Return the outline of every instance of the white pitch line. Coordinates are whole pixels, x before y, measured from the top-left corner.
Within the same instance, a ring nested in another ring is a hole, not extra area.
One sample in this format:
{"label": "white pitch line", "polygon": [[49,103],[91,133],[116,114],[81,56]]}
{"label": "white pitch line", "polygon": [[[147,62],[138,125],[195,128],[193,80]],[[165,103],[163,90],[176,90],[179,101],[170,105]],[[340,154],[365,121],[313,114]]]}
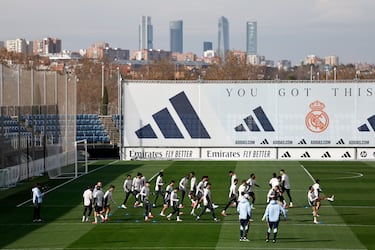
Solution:
{"label": "white pitch line", "polygon": [[[73,178],[55,187],[50,189],[43,193],[43,195],[45,195],[67,184],[81,177],[81,176],[85,176],[87,174],[84,174],[77,177],[78,178]],[[112,165],[120,160],[116,160],[116,161],[111,162],[107,164],[88,172],[88,174],[99,170],[105,167]],[[16,206],[17,208],[22,206],[32,201],[32,199],[30,199],[23,202],[21,203]]]}
{"label": "white pitch line", "polygon": [[315,179],[314,178],[306,168],[301,164],[300,165],[301,167],[306,173],[315,184]]}
{"label": "white pitch line", "polygon": [[333,178],[333,180],[338,179],[351,179],[360,178],[364,176],[363,173],[355,172],[343,172],[349,174],[353,174],[353,176],[341,177]]}
{"label": "white pitch line", "polygon": [[163,169],[159,171],[151,177],[148,181],[150,181],[150,182],[156,177],[160,174],[159,173],[163,171]]}

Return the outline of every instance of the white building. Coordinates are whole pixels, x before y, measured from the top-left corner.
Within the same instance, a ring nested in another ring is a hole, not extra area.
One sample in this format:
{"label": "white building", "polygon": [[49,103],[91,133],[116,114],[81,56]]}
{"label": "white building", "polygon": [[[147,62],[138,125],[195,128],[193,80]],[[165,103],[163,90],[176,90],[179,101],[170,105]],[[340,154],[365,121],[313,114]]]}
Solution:
{"label": "white building", "polygon": [[324,61],[325,65],[336,66],[340,65],[339,64],[339,57],[334,55],[330,55],[332,56],[326,56],[324,59]]}
{"label": "white building", "polygon": [[25,39],[21,38],[18,38],[14,40],[7,40],[6,43],[6,48],[8,52],[22,53],[25,54],[27,53],[27,42]]}

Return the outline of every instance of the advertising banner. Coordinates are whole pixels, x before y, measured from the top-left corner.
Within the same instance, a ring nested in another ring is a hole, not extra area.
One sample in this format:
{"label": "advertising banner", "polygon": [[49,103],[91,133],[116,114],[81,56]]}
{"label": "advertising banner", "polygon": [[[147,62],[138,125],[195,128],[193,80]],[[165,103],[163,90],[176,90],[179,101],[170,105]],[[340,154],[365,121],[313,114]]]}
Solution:
{"label": "advertising banner", "polygon": [[243,148],[248,147],[323,147],[375,147],[375,84],[371,82],[219,82],[177,82],[173,81],[149,82],[136,82],[123,82],[124,94],[123,98],[124,102],[125,130],[123,134],[124,147],[237,147]]}
{"label": "advertising banner", "polygon": [[160,160],[165,159],[163,160],[174,159],[182,159],[191,160],[200,158],[200,148],[126,148],[125,153],[125,160],[136,160],[140,159],[145,160]]}
{"label": "advertising banner", "polygon": [[356,154],[354,148],[279,148],[278,153],[278,160],[296,160],[300,161],[313,160],[319,161],[322,160],[326,161],[329,160],[340,161],[351,160],[355,160]]}
{"label": "advertising banner", "polygon": [[277,148],[202,148],[202,152],[201,157],[202,160],[277,160]]}
{"label": "advertising banner", "polygon": [[370,160],[374,161],[375,159],[375,148],[358,148],[357,151],[357,159],[360,160]]}

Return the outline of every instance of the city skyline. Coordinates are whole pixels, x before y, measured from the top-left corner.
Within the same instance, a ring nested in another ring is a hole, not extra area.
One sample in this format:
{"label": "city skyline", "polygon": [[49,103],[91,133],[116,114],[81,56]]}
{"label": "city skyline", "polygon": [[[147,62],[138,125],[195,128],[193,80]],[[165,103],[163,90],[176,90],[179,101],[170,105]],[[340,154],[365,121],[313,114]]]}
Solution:
{"label": "city skyline", "polygon": [[[77,50],[88,47],[95,42],[105,41],[115,47],[133,50],[138,49],[138,33],[139,17],[145,15],[152,17],[153,33],[153,48],[169,50],[169,21],[174,20],[184,20],[184,52],[193,52],[201,56],[203,41],[212,41],[214,49],[217,48],[217,21],[220,16],[224,16],[228,18],[230,25],[230,49],[246,51],[246,22],[253,20],[258,22],[258,53],[272,60],[289,59],[296,64],[310,54],[321,56],[330,55],[337,55],[343,63],[351,63],[362,62],[375,63],[375,52],[372,45],[375,41],[375,35],[372,31],[375,23],[375,18],[372,13],[375,3],[369,0],[350,1],[346,0],[315,0],[308,2],[296,0],[257,2],[251,2],[244,0],[237,0],[233,3],[221,0],[209,0],[202,2],[194,1],[177,3],[171,0],[158,1],[142,0],[134,2],[109,0],[105,3],[106,11],[99,1],[76,1],[68,0],[59,6],[59,11],[52,10],[47,0],[36,0],[31,2],[24,0],[6,0],[1,3],[3,12],[0,18],[2,25],[0,41],[19,38],[32,40],[43,37],[59,37],[63,42],[63,49]],[[156,7],[159,11],[155,12]]]}

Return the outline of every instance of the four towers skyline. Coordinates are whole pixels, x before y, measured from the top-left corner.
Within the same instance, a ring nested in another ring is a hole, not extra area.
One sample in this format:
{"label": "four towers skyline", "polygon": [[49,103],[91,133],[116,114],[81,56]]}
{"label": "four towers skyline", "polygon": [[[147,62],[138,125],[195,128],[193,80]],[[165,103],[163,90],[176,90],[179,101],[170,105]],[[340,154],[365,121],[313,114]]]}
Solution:
{"label": "four towers skyline", "polygon": [[[224,57],[226,53],[230,50],[229,22],[227,18],[222,15],[218,20],[218,34],[216,51],[219,56]],[[148,49],[146,50],[153,49],[153,27],[151,23],[151,16],[141,16],[141,21],[139,27],[139,50]],[[170,51],[173,52],[183,53],[183,20],[178,20],[169,22],[170,44]],[[257,55],[257,21],[247,21],[246,24],[246,55]],[[212,51],[212,42],[204,41],[204,51],[208,49],[208,43],[210,43],[210,47]]]}

